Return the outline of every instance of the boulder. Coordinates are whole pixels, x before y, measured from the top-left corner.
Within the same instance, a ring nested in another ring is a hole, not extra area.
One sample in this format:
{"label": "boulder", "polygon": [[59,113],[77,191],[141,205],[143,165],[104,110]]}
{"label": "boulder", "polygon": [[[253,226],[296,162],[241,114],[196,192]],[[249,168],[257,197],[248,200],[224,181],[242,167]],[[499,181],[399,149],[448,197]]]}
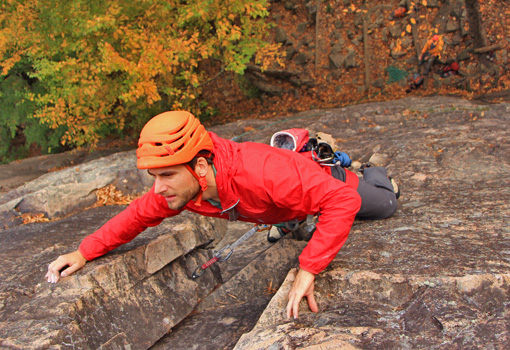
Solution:
{"label": "boulder", "polygon": [[401,25],[402,24],[398,23],[396,24],[395,24],[390,27],[389,28],[389,34],[390,34],[392,38],[400,38],[403,30]]}
{"label": "boulder", "polygon": [[339,52],[332,52],[329,57],[330,61],[330,68],[333,69],[338,69],[343,67],[345,60],[345,55],[344,55]]}
{"label": "boulder", "polygon": [[31,181],[19,187],[8,192],[0,197],[0,211],[16,210],[22,213],[44,213],[46,217],[52,219],[62,217],[86,208],[96,202],[95,191],[110,184],[115,184],[127,194],[144,193],[151,185],[152,179],[145,171],[136,169],[136,157],[134,151],[126,151],[113,154],[102,158],[66,168],[60,171],[46,173]]}
{"label": "boulder", "polygon": [[291,273],[251,332],[241,337],[233,350],[294,349],[293,344],[298,343],[300,348],[315,349],[332,349],[433,348],[440,344],[456,348],[504,348],[509,340],[508,322],[510,318],[510,311],[505,307],[510,291],[510,274],[491,274],[479,275],[449,276],[431,278],[423,277],[411,278],[401,275],[386,275],[363,270],[347,272],[341,268],[323,274],[316,286],[320,291],[320,301],[323,311],[317,314],[303,312],[298,320],[286,320],[278,310],[285,306],[286,297],[294,277],[295,271]]}
{"label": "boulder", "polygon": [[147,230],[130,243],[88,264],[81,270],[56,284],[48,284],[44,278],[48,263],[60,255],[76,248],[83,237],[92,232],[110,217],[119,212],[123,207],[110,206],[105,208],[95,208],[59,221],[47,223],[26,225],[18,228],[4,231],[0,234],[0,257],[4,262],[0,267],[0,338],[2,348],[21,349],[60,349],[70,346],[83,349],[112,348],[148,348],[188,315],[200,300],[210,293],[221,281],[217,268],[211,268],[200,279],[200,283],[189,278],[195,267],[207,261],[210,257],[208,252],[194,249],[215,239],[219,240],[225,232],[225,222],[187,214],[165,221],[157,227]]}
{"label": "boulder", "polygon": [[283,28],[279,27],[276,28],[275,36],[275,40],[277,43],[281,43],[285,44],[287,42],[288,38],[287,34]]}
{"label": "boulder", "polygon": [[[251,330],[271,298],[283,281],[288,271],[296,265],[299,253],[306,246],[306,242],[293,240],[287,237],[272,245],[268,244],[265,232],[261,232],[239,247],[228,262],[219,263],[223,284],[203,300],[197,307],[192,316],[187,318],[153,346],[151,350],[178,349],[188,349],[192,347],[195,350],[224,349],[230,349],[234,347],[239,337]],[[230,241],[226,235],[223,240],[216,245],[220,247]],[[240,223],[236,226],[247,226]]]}
{"label": "boulder", "polygon": [[354,68],[358,66],[357,59],[357,55],[356,51],[352,48],[348,48],[347,50],[348,52],[346,56],[345,55],[344,65],[346,69]]}

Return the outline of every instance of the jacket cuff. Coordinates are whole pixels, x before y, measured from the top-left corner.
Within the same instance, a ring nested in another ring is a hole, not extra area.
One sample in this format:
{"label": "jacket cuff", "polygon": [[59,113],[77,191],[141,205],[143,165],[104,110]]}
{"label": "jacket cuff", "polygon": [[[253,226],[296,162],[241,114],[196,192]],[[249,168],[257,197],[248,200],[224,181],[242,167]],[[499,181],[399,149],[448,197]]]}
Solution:
{"label": "jacket cuff", "polygon": [[314,272],[313,269],[307,268],[309,267],[304,267],[304,266],[300,264],[300,269],[304,270],[310,273],[315,275],[319,273],[320,272]]}

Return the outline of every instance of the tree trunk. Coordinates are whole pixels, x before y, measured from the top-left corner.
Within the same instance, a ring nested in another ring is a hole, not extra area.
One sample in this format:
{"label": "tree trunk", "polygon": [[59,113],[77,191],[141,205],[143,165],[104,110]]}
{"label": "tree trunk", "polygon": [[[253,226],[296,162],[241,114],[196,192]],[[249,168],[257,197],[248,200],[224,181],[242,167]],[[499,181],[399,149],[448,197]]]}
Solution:
{"label": "tree trunk", "polygon": [[[469,32],[473,40],[475,49],[487,46],[487,38],[483,23],[479,9],[479,0],[465,0],[465,3],[469,26],[470,27]],[[487,67],[490,66],[490,62],[485,55],[478,55],[479,59],[482,64]]]}
{"label": "tree trunk", "polygon": [[414,48],[415,48],[416,54],[417,59],[418,59],[421,53],[421,44],[419,41],[417,24],[419,19],[416,13],[416,8],[415,6],[411,0],[406,0],[406,6],[408,10],[409,12],[410,10],[409,17],[410,19],[414,19],[414,23],[411,22],[412,35]]}
{"label": "tree trunk", "polygon": [[479,11],[479,0],[465,0],[467,15],[470,28],[470,34],[474,41],[474,49],[481,47],[487,46],[487,39],[480,12]]}
{"label": "tree trunk", "polygon": [[485,30],[483,26],[482,17],[480,14],[480,5],[477,0],[466,0],[466,10],[468,18],[469,24],[469,32],[473,38],[475,44],[475,48],[487,46],[487,35],[485,34]]}

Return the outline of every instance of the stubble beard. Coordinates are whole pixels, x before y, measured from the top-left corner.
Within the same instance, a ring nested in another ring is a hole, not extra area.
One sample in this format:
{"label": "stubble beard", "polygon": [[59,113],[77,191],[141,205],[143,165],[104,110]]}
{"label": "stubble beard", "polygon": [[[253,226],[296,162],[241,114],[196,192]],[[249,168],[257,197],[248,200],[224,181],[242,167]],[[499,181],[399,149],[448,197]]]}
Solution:
{"label": "stubble beard", "polygon": [[190,189],[184,193],[183,193],[181,197],[177,196],[172,202],[167,202],[169,208],[173,210],[178,211],[182,210],[186,205],[187,203],[191,201],[197,197],[200,191],[200,187],[194,191],[193,189]]}

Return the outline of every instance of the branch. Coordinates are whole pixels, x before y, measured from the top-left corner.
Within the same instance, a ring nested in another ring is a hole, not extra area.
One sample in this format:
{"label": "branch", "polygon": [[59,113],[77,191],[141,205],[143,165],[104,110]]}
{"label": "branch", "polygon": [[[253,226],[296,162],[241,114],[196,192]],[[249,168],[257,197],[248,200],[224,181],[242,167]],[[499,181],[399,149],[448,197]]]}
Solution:
{"label": "branch", "polygon": [[473,52],[478,54],[483,53],[494,51],[502,49],[502,48],[501,44],[496,44],[494,45],[493,45],[477,48],[474,49]]}

